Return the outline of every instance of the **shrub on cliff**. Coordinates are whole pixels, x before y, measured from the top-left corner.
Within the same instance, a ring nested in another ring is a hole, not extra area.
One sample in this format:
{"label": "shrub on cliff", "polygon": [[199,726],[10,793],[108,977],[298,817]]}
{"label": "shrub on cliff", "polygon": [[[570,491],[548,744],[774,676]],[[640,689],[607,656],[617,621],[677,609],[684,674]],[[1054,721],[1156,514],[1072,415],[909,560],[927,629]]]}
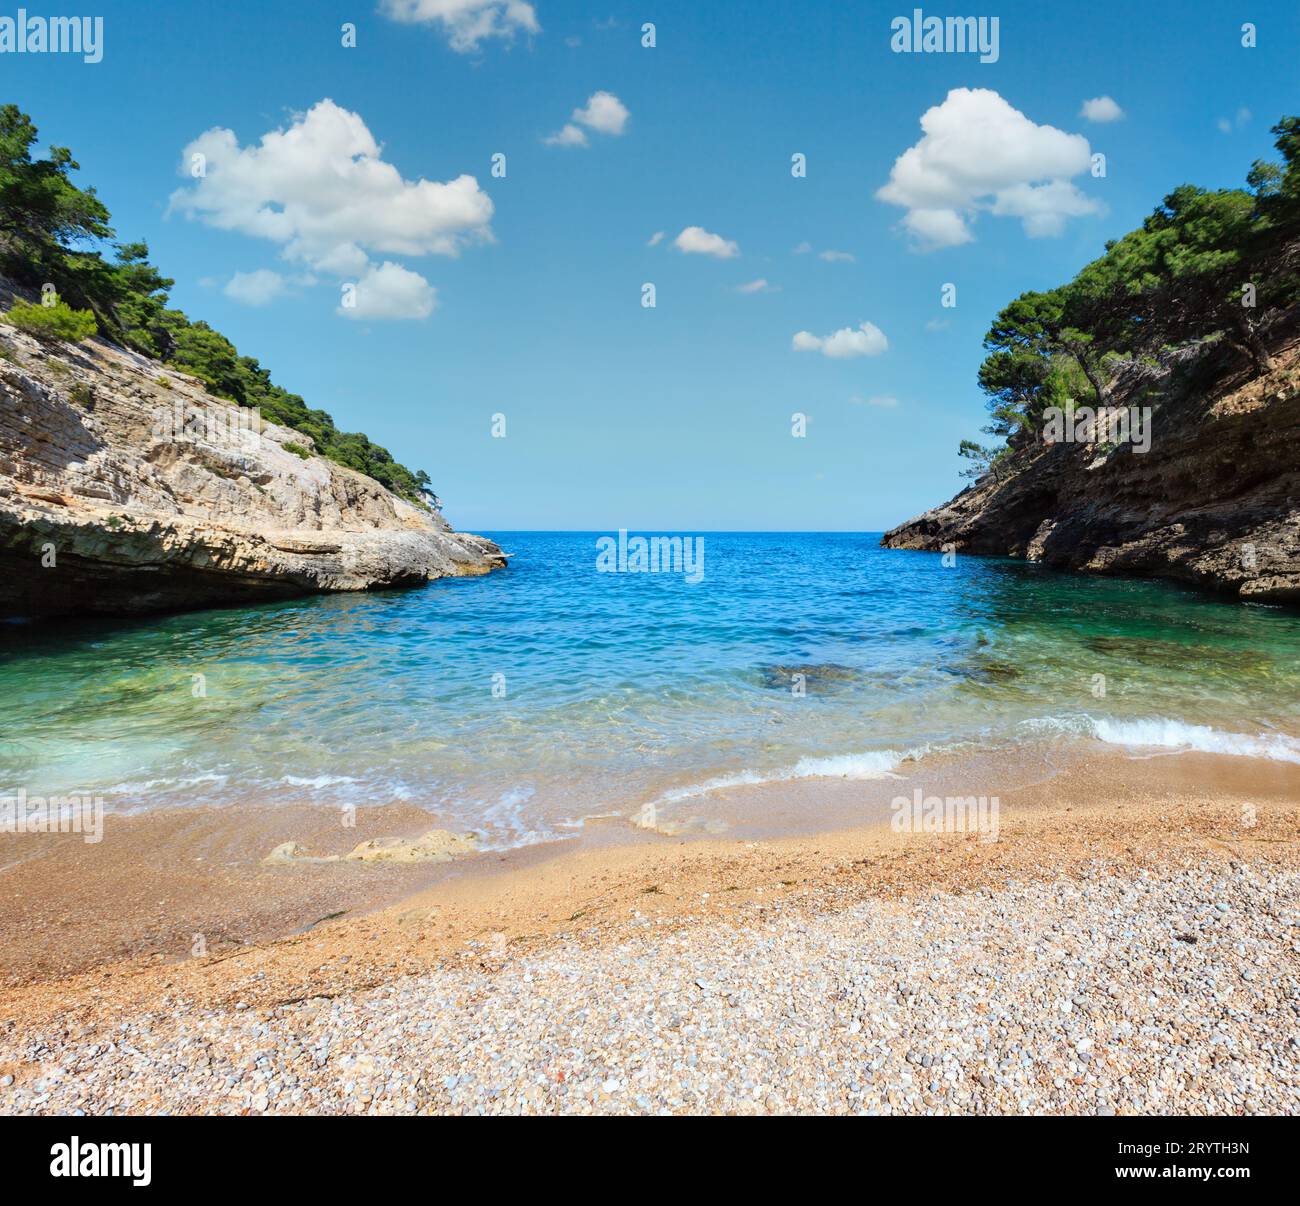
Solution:
{"label": "shrub on cliff", "polygon": [[[1101,405],[1111,371],[1119,361],[1150,360],[1170,349],[1209,340],[1224,340],[1259,373],[1271,368],[1268,340],[1277,323],[1300,303],[1300,117],[1285,117],[1272,129],[1281,163],[1257,161],[1248,173],[1246,189],[1207,190],[1184,184],[1166,196],[1139,228],[1106,245],[1105,254],[1085,266],[1072,281],[1053,290],[1024,293],[1000,311],[983,341],[988,354],[978,373],[991,421],[982,430],[1014,447],[1036,439],[1045,408]],[[974,463],[968,475],[983,476],[999,450],[963,440],[960,455]]]}
{"label": "shrub on cliff", "polygon": [[52,282],[62,296],[90,321],[90,330],[57,338],[83,338],[99,329],[106,338],[200,378],[214,394],[260,411],[265,419],[309,435],[322,456],[366,474],[403,498],[428,505],[429,478],[395,461],[389,452],[362,434],[341,432],[326,411],[308,408],[302,398],[273,383],[268,371],[205,323],[167,305],[173,283],[148,262],[148,247],[142,242],[115,244],[111,260],[94,247],[114,239],[109,213],[92,188],[78,189],[69,176],[79,167],[66,148],[51,147],[45,160],[32,159],[38,129],[16,105],[0,105],[0,271],[18,282],[36,287]]}
{"label": "shrub on cliff", "polygon": [[94,315],[88,310],[75,310],[59,299],[50,305],[34,304],[22,301],[15,302],[9,311],[0,315],[1,320],[40,340],[79,342],[95,335],[98,329]]}

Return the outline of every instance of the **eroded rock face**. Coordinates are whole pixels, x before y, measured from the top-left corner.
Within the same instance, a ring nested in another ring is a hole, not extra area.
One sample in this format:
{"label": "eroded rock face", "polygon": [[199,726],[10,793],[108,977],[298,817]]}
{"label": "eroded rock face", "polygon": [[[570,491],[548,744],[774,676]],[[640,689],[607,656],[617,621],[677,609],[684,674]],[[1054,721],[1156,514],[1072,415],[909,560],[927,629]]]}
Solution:
{"label": "eroded rock face", "polygon": [[946,544],[970,553],[1022,557],[1062,569],[1174,579],[1243,599],[1300,605],[1300,353],[1294,348],[1277,355],[1273,372],[1245,382],[1221,379],[1217,387],[1203,382],[1213,363],[1194,378],[1117,380],[1109,405],[1153,405],[1151,448],[1142,455],[1123,443],[1116,448],[1062,443],[1029,447],[1018,452],[997,480],[991,474],[953,499],[888,532],[881,541],[886,547],[940,551]]}
{"label": "eroded rock face", "polygon": [[439,515],[395,497],[372,479],[312,454],[310,438],[267,422],[250,431],[253,413],[213,397],[194,379],[100,341],[47,347],[0,323],[0,486],[0,617],[81,614],[127,614],[237,604],[322,592],[416,585],[442,576],[482,574],[506,564],[499,548],[487,539],[454,532]]}

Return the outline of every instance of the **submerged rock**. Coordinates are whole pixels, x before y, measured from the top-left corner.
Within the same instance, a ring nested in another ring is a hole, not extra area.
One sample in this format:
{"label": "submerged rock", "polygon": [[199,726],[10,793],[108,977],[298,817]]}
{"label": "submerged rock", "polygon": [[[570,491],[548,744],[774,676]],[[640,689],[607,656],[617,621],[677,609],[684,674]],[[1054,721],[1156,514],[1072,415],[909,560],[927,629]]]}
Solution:
{"label": "submerged rock", "polygon": [[437,512],[397,497],[371,478],[315,454],[308,436],[274,424],[253,422],[256,413],[209,395],[200,381],[99,340],[48,347],[0,323],[0,618],[76,614],[124,614],[243,604],[316,593],[417,585],[440,577],[482,574],[505,565],[505,557],[491,540],[454,532]]}
{"label": "submerged rock", "polygon": [[762,685],[769,689],[789,691],[797,678],[803,682],[805,689],[826,688],[858,680],[862,672],[848,666],[832,663],[815,664],[770,665],[761,668]]}
{"label": "submerged rock", "polygon": [[347,861],[374,862],[415,862],[430,861],[443,862],[476,851],[478,839],[474,833],[458,833],[441,829],[435,829],[414,837],[371,839],[362,842],[346,855],[313,855],[298,843],[290,841],[279,844],[260,861],[262,866],[332,863]]}
{"label": "submerged rock", "polygon": [[441,829],[435,829],[417,837],[368,840],[359,844],[345,857],[350,861],[391,861],[395,862],[448,861],[455,857],[474,852],[477,847],[477,837],[474,833],[461,834]]}
{"label": "submerged rock", "polygon": [[282,865],[298,861],[303,861],[309,857],[306,850],[298,843],[290,841],[279,844],[261,860],[261,865],[266,866]]}

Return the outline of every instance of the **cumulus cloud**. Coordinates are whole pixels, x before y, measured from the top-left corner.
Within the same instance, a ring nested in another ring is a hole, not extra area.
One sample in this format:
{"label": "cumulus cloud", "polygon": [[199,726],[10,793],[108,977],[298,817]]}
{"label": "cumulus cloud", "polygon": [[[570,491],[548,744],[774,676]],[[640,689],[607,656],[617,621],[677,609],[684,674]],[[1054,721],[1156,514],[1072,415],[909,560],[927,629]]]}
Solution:
{"label": "cumulus cloud", "polygon": [[796,351],[816,351],[827,357],[839,359],[880,355],[888,349],[888,341],[883,332],[871,322],[863,322],[856,328],[843,328],[828,336],[818,337],[806,331],[800,331],[793,337],[792,348]]}
{"label": "cumulus cloud", "polygon": [[876,192],[879,199],[906,209],[902,224],[925,250],[972,241],[971,221],[979,210],[1020,218],[1029,237],[1060,235],[1068,218],[1101,211],[1100,204],[1085,196],[1070,180],[1090,167],[1090,147],[1086,138],[1033,122],[991,89],[951,89],[943,103],[928,110],[920,119],[924,137],[895,160],[888,182]]}
{"label": "cumulus cloud", "polygon": [[236,272],[222,290],[226,296],[242,304],[257,307],[266,306],[285,292],[287,285],[285,277],[274,271],[267,269],[259,269],[252,272]]}
{"label": "cumulus cloud", "polygon": [[370,255],[457,255],[466,244],[491,240],[492,201],[471,175],[464,174],[446,182],[407,180],[382,157],[382,149],[360,116],[325,98],[284,128],[267,132],[258,143],[241,146],[233,130],[213,127],[184,148],[179,173],[189,178],[193,163],[202,162],[205,174],[172,194],[170,208],[214,227],[276,242],[284,258],[339,277],[358,277],[371,270]]}
{"label": "cumulus cloud", "polygon": [[1084,100],[1081,108],[1080,116],[1087,120],[1097,123],[1107,123],[1122,119],[1125,115],[1121,107],[1108,95]]}
{"label": "cumulus cloud", "polygon": [[773,286],[764,278],[761,278],[736,286],[737,291],[744,294],[750,294],[772,292],[779,291],[779,286]]}
{"label": "cumulus cloud", "polygon": [[658,231],[653,234],[647,243],[647,247],[655,247],[665,238],[665,231]]}
{"label": "cumulus cloud", "polygon": [[586,147],[588,143],[587,137],[582,129],[572,123],[568,123],[555,133],[546,137],[543,141],[547,145],[569,147]]}
{"label": "cumulus cloud", "polygon": [[192,187],[179,189],[171,196],[171,207],[216,227],[280,242],[287,257],[323,268],[356,268],[366,248],[393,254],[456,254],[466,242],[490,240],[491,201],[472,175],[462,175],[446,183],[404,180],[396,168],[382,159],[382,150],[360,116],[325,99],[294,119],[289,128],[267,132],[258,144],[241,147],[233,131],[214,127],[184,148],[180,173],[187,176],[195,156],[203,156],[206,172]]}
{"label": "cumulus cloud", "polygon": [[630,113],[618,97],[609,92],[601,90],[591,94],[585,107],[574,110],[573,119],[582,125],[601,133],[617,136],[623,135]]}
{"label": "cumulus cloud", "polygon": [[617,96],[607,91],[600,90],[592,94],[585,105],[574,109],[570,121],[558,131],[542,140],[548,145],[574,147],[584,147],[588,145],[585,129],[615,137],[623,135],[630,116],[629,110]]}
{"label": "cumulus cloud", "polygon": [[1031,238],[1054,237],[1062,232],[1066,218],[1084,216],[1096,211],[1097,205],[1067,181],[1056,180],[1040,185],[1018,184],[1005,189],[997,195],[991,210],[994,215],[1020,217],[1025,233]]}
{"label": "cumulus cloud", "polygon": [[717,234],[709,232],[699,226],[688,226],[676,238],[673,245],[686,254],[703,254],[721,258],[732,258],[739,254],[739,248],[736,242],[728,240]]}
{"label": "cumulus cloud", "polygon": [[541,31],[533,5],[522,0],[381,0],[380,12],[400,23],[437,25],[448,37],[451,48],[459,53],[469,53],[479,50],[481,41],[491,38],[512,40],[516,33],[535,34]]}
{"label": "cumulus cloud", "polygon": [[377,266],[372,265],[360,276],[348,298],[352,304],[341,303],[336,312],[344,317],[359,320],[423,319],[431,314],[436,304],[436,290],[420,275],[390,261],[386,261]]}

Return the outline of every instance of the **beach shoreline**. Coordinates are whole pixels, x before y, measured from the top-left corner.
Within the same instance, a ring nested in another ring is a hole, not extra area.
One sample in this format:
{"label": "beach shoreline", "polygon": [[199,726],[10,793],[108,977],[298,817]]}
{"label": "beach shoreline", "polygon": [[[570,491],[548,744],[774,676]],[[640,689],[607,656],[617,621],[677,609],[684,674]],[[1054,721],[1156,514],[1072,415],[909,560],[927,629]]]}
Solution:
{"label": "beach shoreline", "polygon": [[[122,1024],[161,1044],[180,1018],[239,1029],[254,1015],[273,1027],[298,1010],[362,1009],[378,993],[414,994],[440,1026],[463,1013],[444,990],[493,992],[492,985],[518,970],[594,959],[604,969],[567,977],[559,1014],[578,1001],[599,1008],[589,975],[608,974],[605,962],[647,941],[683,943],[704,962],[750,949],[762,928],[835,927],[857,912],[908,911],[916,902],[941,898],[946,910],[1000,909],[1015,898],[1073,884],[1071,891],[1114,893],[1124,884],[1172,884],[1187,876],[1227,882],[1244,875],[1273,902],[1262,916],[1269,938],[1220,972],[1247,996],[1269,985],[1268,1011],[1296,1006],[1294,883],[1300,834],[1300,769],[1290,764],[1187,753],[1171,757],[1090,759],[1005,794],[996,842],[977,834],[897,834],[883,823],[764,838],[661,836],[615,820],[588,825],[581,840],[420,867],[350,866],[341,862],[262,868],[253,858],[275,834],[253,825],[240,840],[248,866],[225,868],[227,897],[197,879],[192,887],[216,908],[238,896],[247,912],[199,957],[181,957],[179,945],[88,963],[51,957],[20,975],[6,962],[7,984],[0,994],[0,1075],[15,1078],[0,1093],[5,1109],[324,1111],[475,1108],[432,1080],[412,1095],[362,1099],[343,1089],[357,1080],[329,1062],[297,1069],[283,1098],[258,1093],[257,1067],[233,1074],[245,1097],[174,1090],[147,1063],[126,1077],[98,1048]],[[734,1109],[740,1099],[649,1094],[641,1107],[598,1092],[574,1103],[560,1090],[537,1099],[494,1097],[495,1109]],[[82,885],[81,907],[115,877],[49,875],[40,908],[24,911],[76,927],[76,911],[59,901]],[[1265,1112],[1296,1109],[1294,1048],[1287,1069],[1270,1064],[1268,1090],[1248,1099]],[[1172,932],[1195,922],[1172,916],[1139,938],[1166,951],[1205,953]],[[396,819],[364,811],[346,837],[317,834],[316,849],[345,845]],[[10,909],[0,949],[12,952],[42,939]],[[0,879],[14,898],[42,872],[10,862]],[[1025,957],[1010,944],[986,957],[996,975]],[[944,971],[918,946],[908,980]],[[1130,925],[1110,896],[1092,924]],[[787,1108],[852,1109],[849,1098],[823,1101],[815,1096]],[[860,792],[864,784],[799,784],[800,792]],[[302,921],[326,901],[331,874],[337,916]],[[682,970],[660,952],[645,956],[657,976]],[[236,1058],[220,1037],[209,1044],[209,1061]],[[1129,967],[1110,984],[1125,998],[1135,988]],[[1231,1098],[1206,1088],[1202,1103],[1231,1109]],[[1255,1044],[1256,1009],[1236,1010]],[[539,1004],[526,988],[514,1021]],[[351,1060],[378,1055],[363,1037]],[[934,1108],[984,1108],[956,1098]],[[121,867],[138,867],[119,839]],[[791,951],[785,963],[797,979],[800,959]],[[927,930],[925,941],[944,932],[941,918]],[[1262,976],[1250,960],[1271,960]],[[900,1097],[894,1108],[924,1108]],[[118,920],[139,924],[127,907]],[[1059,1023],[1049,1011],[1036,1025]]]}
{"label": "beach shoreline", "polygon": [[[234,952],[339,920],[364,916],[428,893],[471,897],[493,882],[509,883],[517,899],[528,899],[539,869],[605,863],[621,874],[639,857],[656,861],[671,849],[729,850],[838,837],[881,839],[895,818],[891,801],[938,797],[999,801],[1000,811],[1077,809],[1099,791],[1129,806],[1152,798],[1300,800],[1300,766],[1283,762],[1197,753],[1128,755],[1099,745],[1046,743],[1021,750],[1013,761],[999,751],[947,752],[909,760],[887,774],[762,781],[691,793],[665,806],[612,801],[563,838],[508,848],[481,848],[454,860],[352,861],[345,856],[361,845],[415,839],[439,825],[438,818],[406,802],[346,810],[312,803],[207,807],[105,814],[99,841],[74,833],[0,834],[0,896],[13,906],[0,912],[0,988],[76,975],[106,964],[163,965]],[[268,856],[287,846],[298,855],[276,866]]]}

